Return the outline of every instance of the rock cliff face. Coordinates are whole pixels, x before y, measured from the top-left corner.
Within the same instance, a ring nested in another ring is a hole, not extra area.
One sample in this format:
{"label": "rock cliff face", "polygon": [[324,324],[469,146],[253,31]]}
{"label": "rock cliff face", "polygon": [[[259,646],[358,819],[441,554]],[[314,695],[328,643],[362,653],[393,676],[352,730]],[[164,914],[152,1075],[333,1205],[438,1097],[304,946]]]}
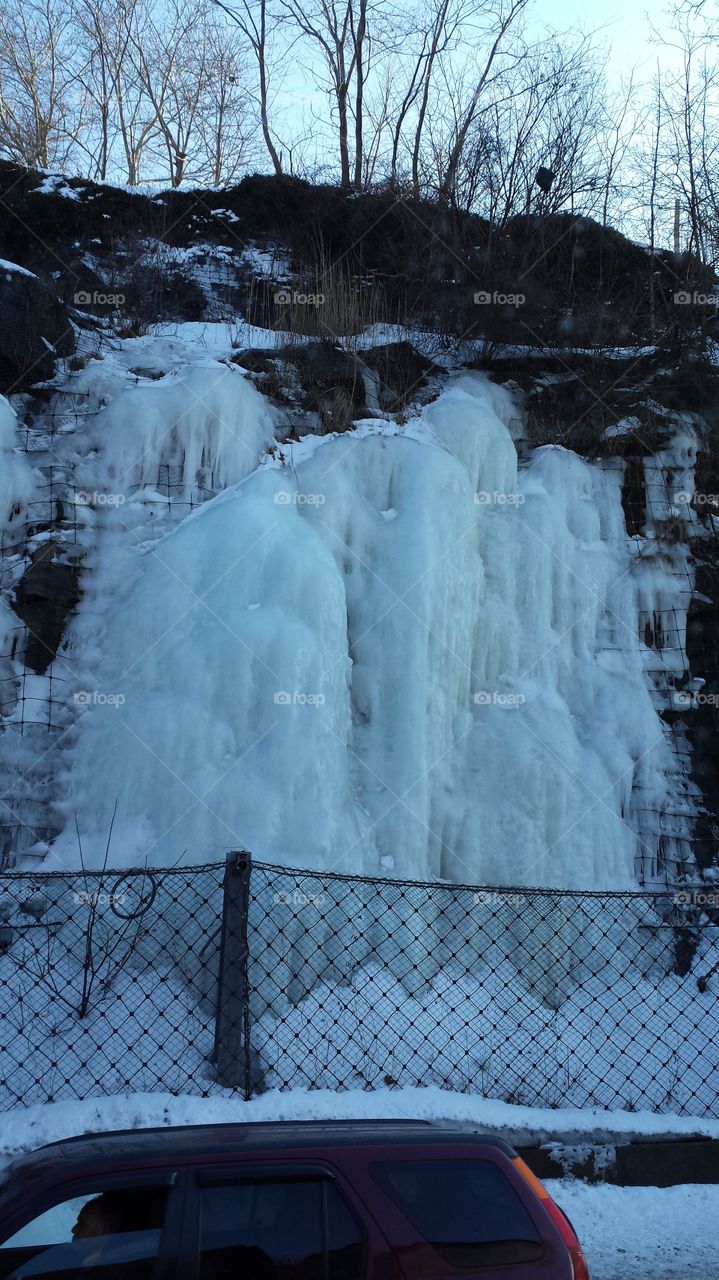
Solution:
{"label": "rock cliff face", "polygon": [[[712,403],[718,382],[704,325],[701,360],[678,359],[674,319],[651,344],[648,255],[586,219],[562,226],[562,250],[551,248],[552,225],[519,219],[489,255],[486,229],[470,219],[443,227],[467,250],[453,280],[436,260],[425,273],[400,215],[387,216],[383,241],[367,231],[353,330],[322,333],[322,313],[303,321],[304,299],[308,218],[319,217],[331,248],[341,251],[344,217],[360,230],[377,205],[301,184],[252,178],[198,211],[189,195],[135,196],[82,183],[42,190],[38,175],[24,175],[13,198],[42,223],[44,241],[21,245],[12,219],[0,220],[0,243],[30,265],[0,267],[0,374],[14,405],[12,479],[0,492],[2,539],[2,782],[19,802],[3,819],[6,858],[43,856],[52,841],[70,858],[69,818],[77,812],[99,847],[117,794],[125,847],[139,857],[174,858],[175,784],[145,759],[148,744],[186,788],[204,777],[221,810],[194,807],[183,828],[189,861],[239,842],[274,860],[323,864],[331,851],[348,869],[436,878],[575,885],[681,883],[714,873],[719,776],[713,745],[717,724],[717,564]],[[507,307],[474,303],[479,263],[506,292],[519,265],[527,264],[527,297]],[[698,267],[658,256],[652,286],[666,302],[679,274]],[[421,323],[412,328],[387,321],[389,303],[412,287]],[[559,285],[561,252],[571,256],[573,304],[561,306]],[[43,731],[53,739],[34,789],[26,781]],[[360,295],[380,289],[385,309],[370,325]],[[333,323],[353,317],[334,300]],[[49,252],[62,261],[51,285]]]}

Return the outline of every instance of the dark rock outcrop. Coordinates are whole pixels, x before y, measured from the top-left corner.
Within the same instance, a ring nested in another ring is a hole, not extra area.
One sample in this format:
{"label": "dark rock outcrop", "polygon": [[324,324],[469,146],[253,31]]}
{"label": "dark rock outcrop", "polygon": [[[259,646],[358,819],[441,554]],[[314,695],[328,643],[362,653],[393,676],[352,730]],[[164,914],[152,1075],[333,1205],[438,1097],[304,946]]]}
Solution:
{"label": "dark rock outcrop", "polygon": [[0,393],[11,394],[53,377],[56,357],[72,355],[75,345],[74,332],[66,309],[51,287],[36,277],[25,272],[0,266]]}
{"label": "dark rock outcrop", "polygon": [[13,605],[14,610],[27,627],[28,633],[24,658],[25,666],[39,674],[43,674],[55,658],[69,616],[76,606],[80,597],[78,566],[56,560],[57,544],[52,541],[44,542],[17,585]]}
{"label": "dark rock outcrop", "polygon": [[399,341],[368,349],[360,353],[366,364],[378,374],[380,386],[380,401],[382,408],[390,412],[400,412],[414,401],[423,399],[422,392],[427,388],[430,375],[438,375],[442,372],[430,360],[415,349],[409,341]]}

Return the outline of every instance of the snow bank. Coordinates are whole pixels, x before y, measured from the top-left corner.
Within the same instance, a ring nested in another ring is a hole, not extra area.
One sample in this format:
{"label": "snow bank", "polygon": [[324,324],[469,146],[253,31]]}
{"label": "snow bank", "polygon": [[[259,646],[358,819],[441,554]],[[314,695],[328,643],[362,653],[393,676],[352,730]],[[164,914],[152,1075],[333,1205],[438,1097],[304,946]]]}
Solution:
{"label": "snow bank", "polygon": [[[306,877],[301,910],[279,886],[289,877],[254,873],[249,934],[253,1079],[259,1089],[382,1089],[385,1084],[435,1086],[525,1105],[647,1109],[692,1115],[715,1113],[719,1054],[711,991],[699,992],[695,973],[708,971],[717,959],[716,946],[705,936],[693,974],[666,973],[673,957],[662,939],[644,937],[626,901],[621,929],[612,933],[600,906],[565,899],[566,907],[538,913],[534,904],[492,907],[448,889],[425,898],[425,910],[393,887],[381,897],[373,884],[351,893],[347,880],[338,880],[336,905],[325,891],[318,902]],[[96,918],[96,937],[113,939],[106,952],[96,951],[95,980],[86,1016],[77,1020],[83,997],[87,913],[74,890],[84,881],[61,876],[48,883],[49,917],[64,922],[46,938],[24,932],[22,912],[12,923],[14,944],[0,959],[0,1013],[6,1045],[0,1107],[67,1097],[161,1088],[177,1093],[223,1095],[210,1061],[214,1042],[221,870],[160,877],[153,916],[124,933],[111,906]],[[53,1043],[56,1068],[46,1071],[46,1044]],[[45,964],[39,971],[37,945]]]}
{"label": "snow bank", "polygon": [[[589,465],[563,448],[540,448],[521,475],[508,425],[518,412],[508,393],[473,374],[458,378],[407,432],[380,422],[329,440],[287,465],[251,469],[271,426],[266,406],[250,383],[232,369],[214,366],[123,393],[100,416],[94,474],[108,489],[157,484],[158,465],[183,466],[182,493],[243,479],[118,569],[117,541],[96,552],[94,580],[73,627],[73,657],[78,666],[92,653],[95,688],[122,694],[122,704],[88,706],[82,722],[68,783],[67,812],[77,812],[89,849],[101,845],[117,797],[116,848],[126,862],[193,863],[242,845],[268,861],[305,866],[475,883],[526,883],[583,887],[632,885],[636,837],[628,818],[635,788],[662,808],[670,756],[645,681],[646,650],[639,640],[637,587],[620,504],[621,469]],[[112,608],[99,655],[98,599],[111,581]],[[127,504],[119,523],[131,523]]]}
{"label": "snow bank", "polygon": [[683,1185],[661,1188],[652,1187],[588,1186],[580,1182],[550,1180],[545,1183],[547,1190],[568,1215],[583,1245],[592,1280],[686,1280],[713,1280],[717,1274],[716,1224],[719,1213],[719,1187],[712,1185]]}
{"label": "snow bank", "polygon": [[0,1162],[4,1163],[22,1153],[76,1134],[125,1129],[200,1124],[326,1119],[414,1119],[467,1127],[501,1135],[519,1145],[584,1138],[600,1143],[627,1141],[635,1137],[706,1137],[719,1139],[719,1121],[653,1115],[649,1113],[605,1112],[600,1110],[534,1109],[473,1096],[463,1096],[432,1087],[334,1092],[330,1090],[271,1092],[245,1103],[237,1095],[211,1098],[177,1097],[167,1093],[135,1093],[114,1097],[98,1097],[17,1108],[0,1116]]}
{"label": "snow bank", "polygon": [[[277,1019],[275,1006],[253,1025],[252,1039],[265,1088],[331,1088],[338,1083],[380,1089],[388,1076],[401,1085],[420,1083],[524,1104],[528,1106],[630,1107],[682,1114],[715,1112],[719,1053],[705,997],[697,993],[696,978],[653,973],[650,978],[639,978],[622,948],[597,976],[589,976],[578,947],[563,959],[571,979],[555,1009],[527,974],[553,943],[533,929],[524,955],[515,945],[510,921],[505,930],[494,945],[480,930],[478,950],[483,952],[469,973],[450,963],[411,996],[391,964],[370,963],[354,972],[349,982],[310,982],[311,993]],[[282,936],[269,975],[282,985]],[[252,994],[261,985],[260,964],[251,965]],[[402,932],[402,912],[391,936],[395,945]],[[532,929],[531,911],[521,918],[526,931]],[[561,982],[559,962],[553,976]]]}

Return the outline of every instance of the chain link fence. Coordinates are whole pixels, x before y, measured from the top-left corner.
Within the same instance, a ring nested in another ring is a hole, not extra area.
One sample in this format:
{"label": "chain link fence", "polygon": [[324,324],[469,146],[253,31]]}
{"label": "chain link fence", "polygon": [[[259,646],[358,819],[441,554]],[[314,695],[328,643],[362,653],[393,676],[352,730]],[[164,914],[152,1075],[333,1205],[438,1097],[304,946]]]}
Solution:
{"label": "chain link fence", "polygon": [[0,1106],[139,1091],[251,1096],[271,1088],[373,1089],[431,1085],[532,1106],[602,1107],[719,1117],[719,886],[687,885],[672,893],[586,893],[505,887],[487,888],[357,877],[280,868],[235,853],[225,863],[174,869],[33,874],[12,872],[0,875]]}

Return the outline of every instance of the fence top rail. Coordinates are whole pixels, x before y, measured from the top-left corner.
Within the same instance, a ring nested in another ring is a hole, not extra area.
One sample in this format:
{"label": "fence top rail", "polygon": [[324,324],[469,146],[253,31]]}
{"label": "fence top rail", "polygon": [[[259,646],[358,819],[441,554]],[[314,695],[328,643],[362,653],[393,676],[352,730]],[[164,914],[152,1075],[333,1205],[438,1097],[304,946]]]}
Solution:
{"label": "fence top rail", "polygon": [[659,890],[635,889],[568,889],[551,886],[539,886],[463,883],[442,880],[430,881],[391,877],[367,876],[331,871],[321,871],[261,862],[253,860],[252,864],[253,870],[325,880],[392,887],[414,887],[426,890],[445,890],[523,897],[542,896],[578,898],[657,899],[673,899],[678,892],[715,889],[719,897],[719,882],[702,882],[679,884]]}
{"label": "fence top rail", "polygon": [[[387,887],[396,889],[415,888],[430,892],[446,891],[522,898],[537,897],[567,898],[572,899],[675,900],[678,894],[714,890],[719,898],[719,882],[688,882],[661,889],[585,889],[519,885],[473,884],[362,875],[263,862],[251,859],[252,871],[314,880]],[[0,871],[0,884],[32,880],[36,882],[85,879],[90,880],[121,879],[144,876],[156,880],[169,877],[187,878],[202,873],[224,873],[235,852],[220,861],[189,865],[165,867],[109,867],[97,869],[82,868],[6,870]],[[248,857],[246,851],[237,851]]]}

